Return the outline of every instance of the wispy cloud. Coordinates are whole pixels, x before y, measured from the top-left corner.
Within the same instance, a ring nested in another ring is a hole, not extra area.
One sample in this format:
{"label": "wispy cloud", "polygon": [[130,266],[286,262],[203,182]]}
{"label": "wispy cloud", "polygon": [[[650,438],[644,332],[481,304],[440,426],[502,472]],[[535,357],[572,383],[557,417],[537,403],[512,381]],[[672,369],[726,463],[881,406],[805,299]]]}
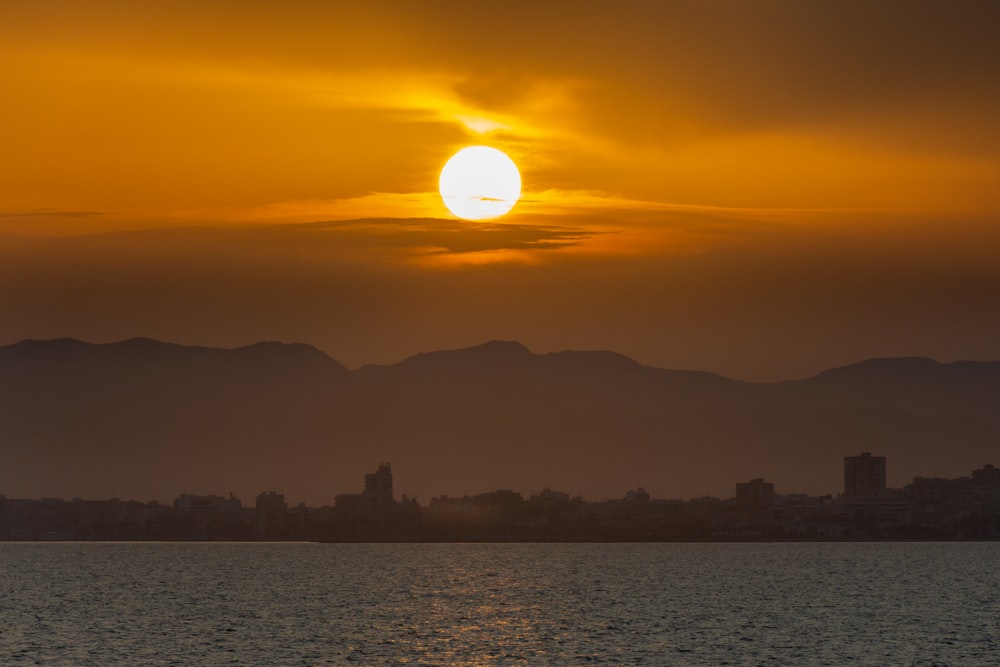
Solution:
{"label": "wispy cloud", "polygon": [[109,232],[65,239],[63,243],[82,244],[92,251],[120,252],[124,246],[159,255],[185,255],[256,258],[272,257],[319,261],[356,263],[368,261],[411,262],[430,265],[479,254],[490,254],[490,261],[508,260],[521,261],[537,253],[571,248],[585,243],[602,232],[579,226],[478,222],[432,218],[369,218],[346,220],[330,220],[280,224],[174,226],[149,229]]}
{"label": "wispy cloud", "polygon": [[87,218],[110,215],[114,213],[113,211],[70,210],[46,209],[36,209],[36,210],[20,212],[4,212],[0,211],[0,218]]}

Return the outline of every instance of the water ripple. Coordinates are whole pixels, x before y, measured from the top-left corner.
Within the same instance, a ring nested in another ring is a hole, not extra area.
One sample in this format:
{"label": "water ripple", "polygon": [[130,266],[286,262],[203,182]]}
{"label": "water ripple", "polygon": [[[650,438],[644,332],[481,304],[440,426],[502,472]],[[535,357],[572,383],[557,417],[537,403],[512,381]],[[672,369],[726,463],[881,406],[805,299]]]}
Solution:
{"label": "water ripple", "polygon": [[0,665],[93,665],[450,665],[1000,665],[1000,617],[994,612],[1000,595],[1000,544],[478,544],[317,545],[313,544],[0,544]]}

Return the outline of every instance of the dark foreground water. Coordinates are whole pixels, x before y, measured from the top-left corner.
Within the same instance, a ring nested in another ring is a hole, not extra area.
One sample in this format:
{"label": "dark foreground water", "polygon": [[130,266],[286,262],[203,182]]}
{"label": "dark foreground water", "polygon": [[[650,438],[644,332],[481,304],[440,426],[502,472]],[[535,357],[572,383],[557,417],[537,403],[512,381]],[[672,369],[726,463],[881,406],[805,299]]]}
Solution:
{"label": "dark foreground water", "polygon": [[382,544],[378,545],[29,543],[0,545],[0,664],[87,665],[578,665],[601,664],[698,665],[1000,665],[1000,543],[711,544]]}

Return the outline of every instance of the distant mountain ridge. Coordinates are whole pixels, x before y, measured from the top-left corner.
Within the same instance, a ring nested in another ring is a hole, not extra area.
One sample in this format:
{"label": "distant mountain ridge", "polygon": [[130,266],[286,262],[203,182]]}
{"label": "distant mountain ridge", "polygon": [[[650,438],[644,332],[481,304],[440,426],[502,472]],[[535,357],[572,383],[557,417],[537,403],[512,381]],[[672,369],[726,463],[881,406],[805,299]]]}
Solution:
{"label": "distant mountain ridge", "polygon": [[960,476],[985,463],[1000,463],[1000,361],[942,363],[923,358],[870,359],[798,380],[763,384],[747,383],[704,372],[652,368],[610,351],[567,351],[536,355],[518,342],[491,341],[475,347],[417,354],[398,363],[350,370],[311,345],[266,342],[233,349],[191,347],[142,338],[96,345],[72,339],[28,340],[0,348],[0,491],[11,497],[57,496],[170,498],[183,490],[205,492],[238,491],[248,503],[259,490],[277,488],[314,504],[330,503],[335,494],[359,489],[361,475],[379,460],[393,460],[398,490],[426,501],[431,495],[472,493],[500,488],[536,489],[548,486],[593,498],[616,497],[641,484],[658,497],[731,496],[734,483],[761,476],[775,482],[778,492],[835,492],[840,489],[842,456],[869,450],[889,456],[890,484],[905,484],[914,475]]}

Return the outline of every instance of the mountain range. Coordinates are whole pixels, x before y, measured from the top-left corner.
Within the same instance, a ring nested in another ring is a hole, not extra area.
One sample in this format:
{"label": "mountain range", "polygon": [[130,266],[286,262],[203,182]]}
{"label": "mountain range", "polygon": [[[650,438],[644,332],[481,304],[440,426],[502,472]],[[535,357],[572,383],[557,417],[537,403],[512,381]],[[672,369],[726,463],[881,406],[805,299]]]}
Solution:
{"label": "mountain range", "polygon": [[12,497],[111,497],[170,500],[180,493],[235,493],[247,503],[261,490],[283,490],[291,501],[331,505],[336,494],[360,491],[363,475],[384,460],[393,464],[397,497],[404,492],[424,504],[433,496],[472,494],[506,487],[526,492],[549,487],[596,500],[623,496],[628,489],[643,486],[656,498],[731,497],[736,483],[760,476],[775,483],[776,492],[837,493],[842,488],[842,457],[866,451],[886,456],[890,486],[903,486],[915,476],[959,477],[986,463],[1000,463],[1000,361],[965,361],[945,364],[922,358],[871,359],[799,380],[773,383],[748,383],[705,372],[655,369],[608,351],[534,354],[517,342],[492,341],[476,347],[419,354],[392,365],[370,365],[352,371],[310,345],[266,342],[231,350],[184,346],[140,338],[106,345],[61,339],[24,341],[0,348],[0,493]]}

